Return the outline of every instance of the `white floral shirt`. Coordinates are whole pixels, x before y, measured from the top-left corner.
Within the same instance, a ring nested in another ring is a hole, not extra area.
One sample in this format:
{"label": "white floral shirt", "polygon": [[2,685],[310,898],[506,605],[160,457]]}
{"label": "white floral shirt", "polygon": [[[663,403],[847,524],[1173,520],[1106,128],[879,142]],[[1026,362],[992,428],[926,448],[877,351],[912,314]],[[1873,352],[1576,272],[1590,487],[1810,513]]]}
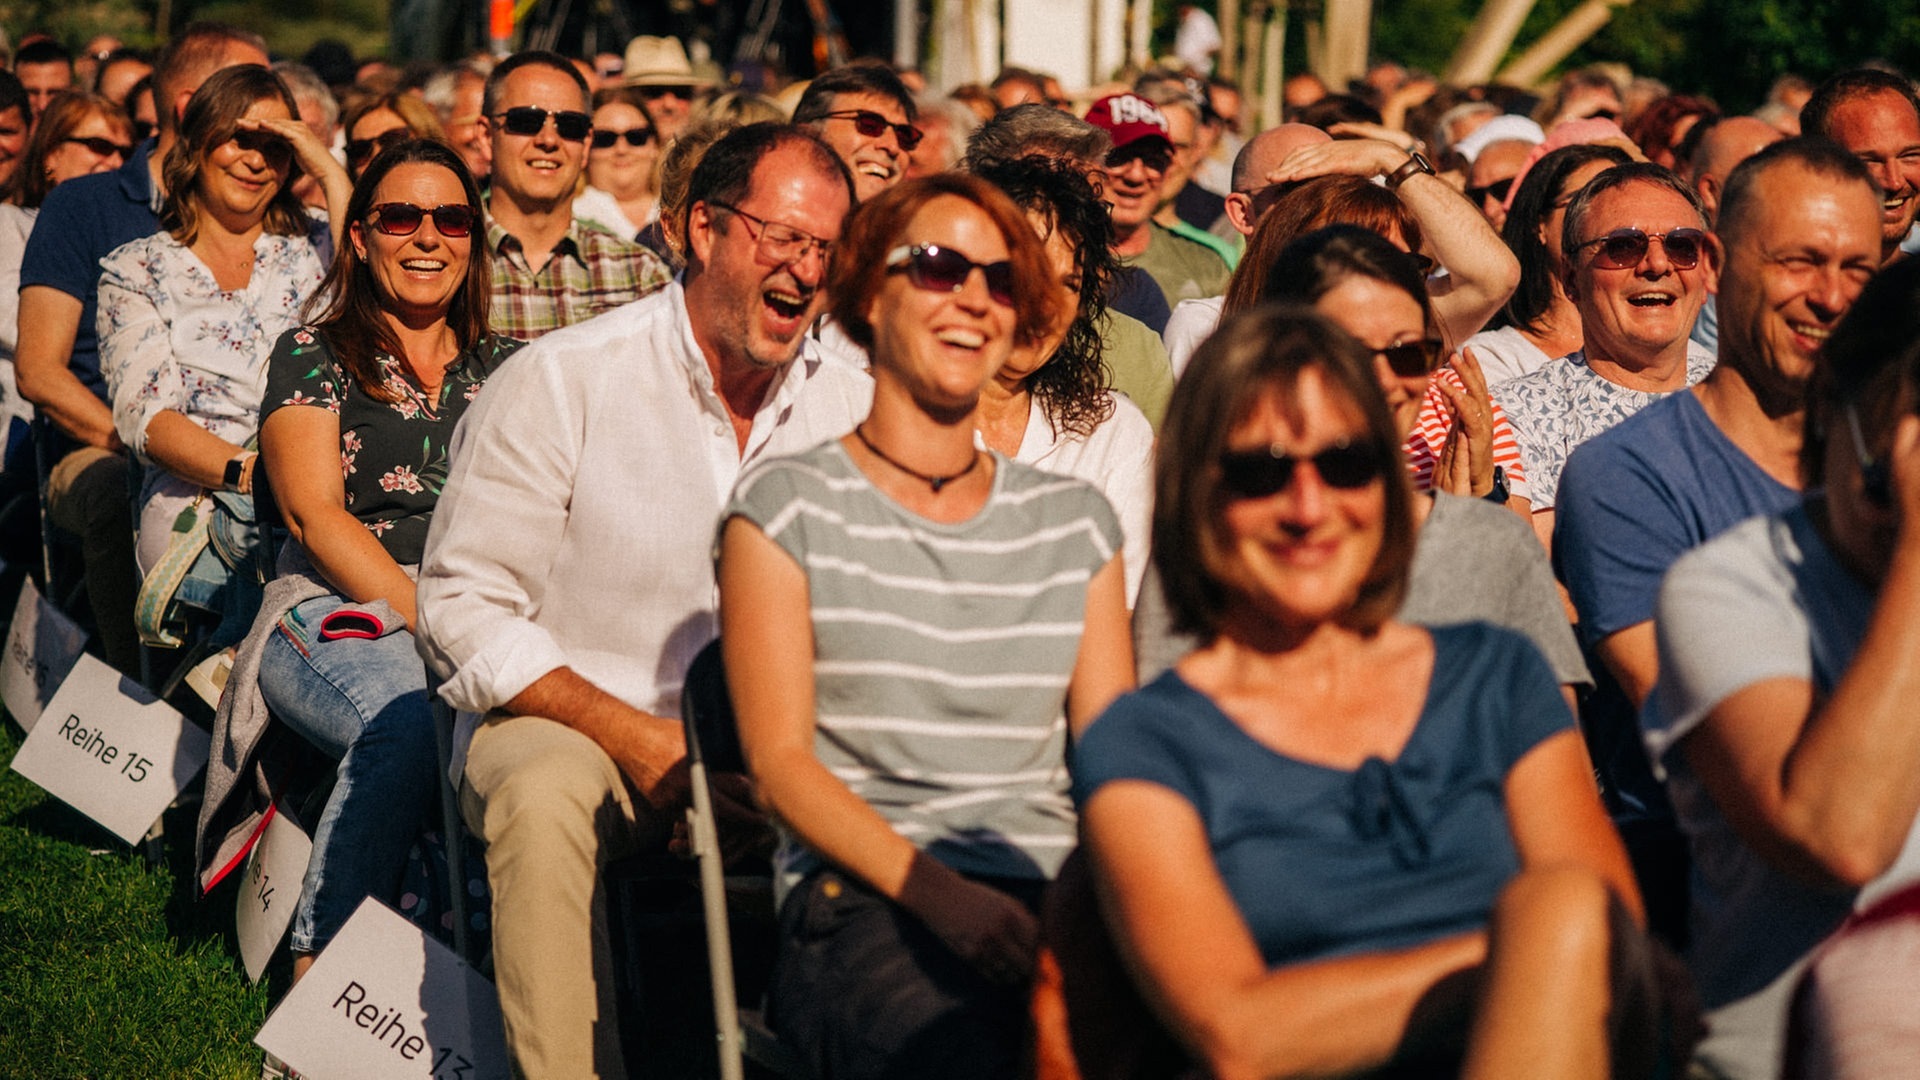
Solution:
{"label": "white floral shirt", "polygon": [[123,442],[145,462],[148,425],[163,409],[179,412],[229,443],[244,444],[257,430],[270,352],[281,334],[298,323],[302,308],[322,283],[332,246],[325,220],[312,218],[306,235],[286,236],[263,233],[255,242],[253,271],[245,288],[223,291],[201,259],[164,231],[119,247],[102,261],[97,328],[101,342],[101,365],[109,390],[115,425]]}

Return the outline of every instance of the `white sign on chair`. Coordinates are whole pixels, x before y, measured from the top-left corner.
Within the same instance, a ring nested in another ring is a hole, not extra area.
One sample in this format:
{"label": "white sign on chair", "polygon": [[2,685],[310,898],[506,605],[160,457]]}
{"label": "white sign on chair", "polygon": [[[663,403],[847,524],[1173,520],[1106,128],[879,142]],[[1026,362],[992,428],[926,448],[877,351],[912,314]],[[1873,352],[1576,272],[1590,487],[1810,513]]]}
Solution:
{"label": "white sign on chair", "polygon": [[286,934],[301,893],[313,845],[307,834],[275,805],[251,849],[236,900],[236,933],[244,966],[250,981],[258,982],[279,942]]}
{"label": "white sign on chair", "polygon": [[30,580],[23,582],[6,640],[4,656],[0,656],[0,701],[25,731],[31,732],[43,709],[67,675],[84,646],[86,634],[76,623],[43,598]]}

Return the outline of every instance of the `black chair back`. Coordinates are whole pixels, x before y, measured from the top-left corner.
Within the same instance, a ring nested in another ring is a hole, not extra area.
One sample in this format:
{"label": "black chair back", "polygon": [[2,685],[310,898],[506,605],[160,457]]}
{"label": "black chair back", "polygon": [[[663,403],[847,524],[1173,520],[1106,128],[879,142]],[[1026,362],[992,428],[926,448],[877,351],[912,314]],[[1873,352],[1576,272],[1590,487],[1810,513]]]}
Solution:
{"label": "black chair back", "polygon": [[717,638],[703,647],[688,669],[682,689],[681,711],[689,758],[704,765],[711,772],[745,772],[746,768],[727,682],[720,646]]}

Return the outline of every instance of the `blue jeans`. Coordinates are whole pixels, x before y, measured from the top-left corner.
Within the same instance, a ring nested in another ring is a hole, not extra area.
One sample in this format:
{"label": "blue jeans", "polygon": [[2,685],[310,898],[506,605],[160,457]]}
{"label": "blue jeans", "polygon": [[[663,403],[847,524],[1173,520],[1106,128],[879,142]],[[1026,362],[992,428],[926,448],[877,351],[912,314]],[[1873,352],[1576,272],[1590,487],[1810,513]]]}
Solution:
{"label": "blue jeans", "polygon": [[320,640],[320,620],[348,602],[336,594],[303,602],[284,617],[269,638],[259,672],[259,687],[273,716],[339,762],[336,783],[313,834],[314,847],[292,926],[291,943],[295,952],[317,952],[327,944],[367,895],[393,905],[410,846],[429,821],[439,791],[438,754],[423,665],[410,633],[402,630],[378,639]]}

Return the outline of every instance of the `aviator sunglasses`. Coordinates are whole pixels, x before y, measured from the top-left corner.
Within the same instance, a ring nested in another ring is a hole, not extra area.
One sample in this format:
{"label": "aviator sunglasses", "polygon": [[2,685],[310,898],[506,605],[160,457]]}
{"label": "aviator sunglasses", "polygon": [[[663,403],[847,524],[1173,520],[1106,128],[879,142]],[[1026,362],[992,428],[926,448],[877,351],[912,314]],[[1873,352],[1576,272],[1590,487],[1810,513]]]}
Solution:
{"label": "aviator sunglasses", "polygon": [[602,129],[594,131],[592,137],[592,148],[602,150],[614,147],[617,142],[623,139],[629,146],[637,148],[647,145],[654,141],[655,135],[651,127],[636,127],[620,131]]}
{"label": "aviator sunglasses", "polygon": [[1275,445],[1264,449],[1228,452],[1221,455],[1222,489],[1232,499],[1254,499],[1268,497],[1288,489],[1301,462],[1310,463],[1320,479],[1331,488],[1357,491],[1383,476],[1383,456],[1371,441],[1342,439],[1312,455],[1295,457]]}
{"label": "aviator sunglasses", "polygon": [[885,261],[888,272],[904,271],[914,287],[933,292],[957,292],[962,289],[974,269],[982,271],[989,298],[999,305],[1010,307],[1014,305],[1013,269],[1010,261],[1003,260],[988,264],[977,263],[957,251],[930,244],[897,247],[890,251]]}
{"label": "aviator sunglasses", "polygon": [[591,130],[591,118],[587,113],[576,111],[553,111],[531,106],[521,106],[508,109],[496,115],[506,132],[512,135],[527,137],[538,135],[543,129],[549,116],[553,118],[557,133],[562,140],[573,142],[585,140]]}
{"label": "aviator sunglasses", "polygon": [[907,152],[913,151],[923,138],[923,132],[909,124],[893,124],[880,114],[869,110],[842,110],[825,114],[823,118],[828,119],[839,118],[852,120],[857,133],[866,138],[878,138],[891,128],[894,132],[900,149]]}
{"label": "aviator sunglasses", "polygon": [[1708,242],[1704,231],[1693,228],[1678,228],[1665,233],[1649,233],[1637,228],[1621,228],[1581,244],[1577,250],[1598,246],[1599,250],[1593,263],[1602,269],[1627,270],[1637,268],[1647,255],[1652,241],[1660,241],[1668,259],[1676,269],[1689,270],[1698,265]]}
{"label": "aviator sunglasses", "polygon": [[403,202],[377,204],[370,209],[368,221],[383,234],[399,237],[410,236],[417,230],[425,217],[431,216],[435,227],[441,236],[448,238],[463,238],[470,235],[478,214],[472,207],[462,204],[442,204],[429,209]]}

